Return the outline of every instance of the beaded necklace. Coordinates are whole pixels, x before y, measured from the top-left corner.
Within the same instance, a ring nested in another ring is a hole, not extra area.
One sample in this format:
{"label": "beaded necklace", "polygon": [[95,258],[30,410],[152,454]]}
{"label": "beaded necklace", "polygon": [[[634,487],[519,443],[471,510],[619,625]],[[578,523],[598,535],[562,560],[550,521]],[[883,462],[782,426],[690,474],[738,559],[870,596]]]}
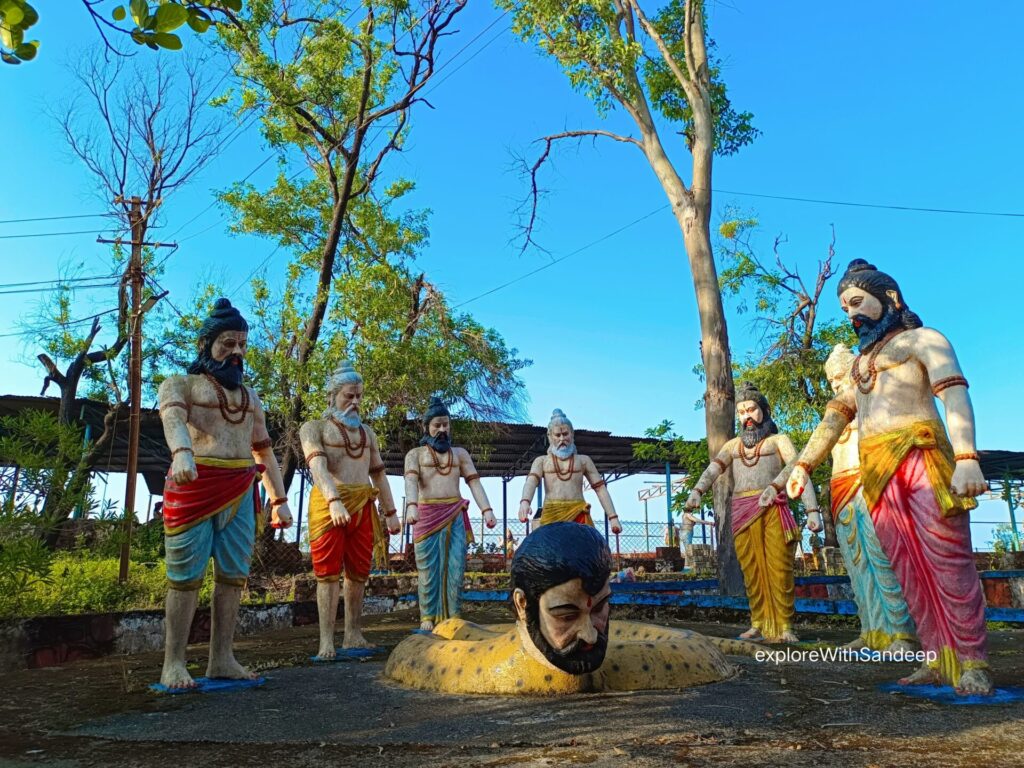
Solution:
{"label": "beaded necklace", "polygon": [[358,428],[360,437],[360,441],[358,445],[354,446],[349,438],[347,428],[331,415],[330,420],[338,430],[342,437],[346,454],[353,459],[358,459],[362,457],[366,449],[368,439],[364,428],[361,424]]}
{"label": "beaded necklace", "polygon": [[443,476],[448,476],[452,472],[454,461],[454,449],[450,449],[448,452],[448,460],[447,464],[442,466],[439,455],[431,445],[427,446],[432,458],[432,462],[434,467],[439,474]]}
{"label": "beaded necklace", "polygon": [[558,457],[552,453],[551,455],[554,471],[557,478],[563,481],[567,481],[571,479],[575,468],[575,453],[569,457],[568,469],[564,476],[561,470]]}
{"label": "beaded necklace", "polygon": [[860,363],[864,353],[858,354],[854,361],[851,371],[851,377],[859,392],[863,394],[868,394],[875,388],[878,372],[876,366],[876,360],[879,354],[889,341],[905,329],[899,328],[885,335],[872,349],[868,357],[867,375],[861,374]]}
{"label": "beaded necklace", "polygon": [[751,468],[755,467],[758,463],[762,453],[762,446],[767,438],[763,438],[755,445],[752,457],[748,456],[746,453],[745,447],[742,440],[738,443],[739,457],[744,466]]}
{"label": "beaded necklace", "polygon": [[[230,404],[223,387],[215,377],[208,373],[203,374],[214,387],[218,401],[218,406],[223,419],[230,424],[237,425],[243,423],[249,410],[250,400],[247,386],[241,385],[241,405],[235,406]],[[235,414],[240,414],[236,419]]]}

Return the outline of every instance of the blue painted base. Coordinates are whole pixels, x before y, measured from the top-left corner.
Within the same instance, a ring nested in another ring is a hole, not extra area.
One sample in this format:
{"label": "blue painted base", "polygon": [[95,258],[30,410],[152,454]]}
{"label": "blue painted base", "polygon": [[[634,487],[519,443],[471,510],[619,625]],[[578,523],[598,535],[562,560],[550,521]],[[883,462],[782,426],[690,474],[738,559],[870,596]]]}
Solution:
{"label": "blue painted base", "polygon": [[386,649],[378,646],[367,648],[363,648],[337,649],[333,659],[322,659],[315,655],[310,657],[311,662],[322,664],[325,663],[331,663],[353,659],[366,658],[378,655],[385,652]]}
{"label": "blue painted base", "polygon": [[880,691],[888,693],[897,693],[916,698],[922,698],[954,705],[993,705],[1020,702],[1024,702],[1024,687],[996,688],[992,695],[988,696],[974,695],[966,696],[958,695],[952,686],[924,685],[902,685],[898,683],[890,683],[878,686]]}
{"label": "blue painted base", "polygon": [[434,636],[434,633],[431,631],[417,628],[412,630],[412,634],[417,634],[429,636]]}
{"label": "blue painted base", "polygon": [[191,693],[215,693],[260,687],[266,682],[266,678],[260,677],[253,680],[219,679],[212,679],[204,677],[194,678],[197,687],[191,688],[178,688],[172,689],[158,683],[152,684],[148,687],[155,692],[168,695],[175,695]]}

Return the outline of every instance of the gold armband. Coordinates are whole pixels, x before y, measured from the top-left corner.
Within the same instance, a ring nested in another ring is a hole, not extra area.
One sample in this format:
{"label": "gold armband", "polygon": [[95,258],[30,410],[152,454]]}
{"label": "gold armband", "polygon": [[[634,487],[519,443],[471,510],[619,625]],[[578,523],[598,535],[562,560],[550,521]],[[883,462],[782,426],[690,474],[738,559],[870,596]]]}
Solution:
{"label": "gold armband", "polygon": [[475,473],[473,474],[467,475],[463,478],[467,483],[476,480],[480,480],[480,474]]}
{"label": "gold armband", "polygon": [[164,403],[160,405],[159,410],[162,411],[167,409],[176,407],[184,409],[187,413],[189,410],[189,406],[182,401],[169,401],[171,402]]}
{"label": "gold armband", "polygon": [[591,489],[596,490],[605,486],[607,483],[603,478],[595,483],[591,483]]}
{"label": "gold armband", "polygon": [[379,472],[383,471],[387,468],[385,464],[381,464],[379,465],[373,466],[369,468],[369,474],[375,474]]}
{"label": "gold armband", "polygon": [[971,460],[975,461],[979,461],[979,454],[976,452],[967,452],[963,453],[955,454],[954,459],[955,462]]}
{"label": "gold armband", "polygon": [[958,375],[944,378],[933,383],[932,388],[933,395],[937,396],[946,389],[956,386],[964,386],[966,389],[969,385],[967,381],[963,376]]}
{"label": "gold armband", "polygon": [[315,451],[305,456],[305,459],[307,466],[310,464],[313,459],[320,457],[326,458],[326,453],[323,451]]}
{"label": "gold armband", "polygon": [[269,438],[263,440],[252,443],[251,447],[253,451],[260,451],[271,447],[273,443],[271,439]]}
{"label": "gold armband", "polygon": [[831,409],[836,411],[846,418],[847,422],[853,422],[856,415],[855,411],[849,406],[839,400],[833,399],[826,404],[826,410]]}
{"label": "gold armband", "polygon": [[727,467],[726,463],[717,457],[716,457],[711,460],[713,464],[717,465],[721,473],[723,473],[726,471]]}

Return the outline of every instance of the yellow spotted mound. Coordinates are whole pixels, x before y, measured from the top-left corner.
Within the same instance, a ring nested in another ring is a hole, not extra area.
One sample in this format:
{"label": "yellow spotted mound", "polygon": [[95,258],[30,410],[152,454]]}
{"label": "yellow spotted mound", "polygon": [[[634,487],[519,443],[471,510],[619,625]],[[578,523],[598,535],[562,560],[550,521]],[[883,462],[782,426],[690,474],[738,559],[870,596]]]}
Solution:
{"label": "yellow spotted mound", "polygon": [[525,650],[514,625],[479,626],[459,619],[451,619],[438,624],[432,636],[414,635],[402,641],[391,654],[385,668],[385,676],[409,687],[446,693],[552,695],[599,691],[627,691],[681,688],[721,681],[735,675],[735,668],[726,661],[722,652],[750,654],[758,647],[753,644],[707,637],[692,632],[627,621],[611,621],[607,654],[601,668],[590,674],[572,675],[553,668]]}

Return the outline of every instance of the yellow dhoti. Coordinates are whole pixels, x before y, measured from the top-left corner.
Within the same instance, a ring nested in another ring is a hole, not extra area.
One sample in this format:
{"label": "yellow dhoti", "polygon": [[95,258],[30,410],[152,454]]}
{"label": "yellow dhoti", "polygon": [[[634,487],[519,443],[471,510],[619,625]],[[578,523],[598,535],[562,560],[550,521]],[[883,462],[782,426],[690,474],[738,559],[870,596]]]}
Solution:
{"label": "yellow dhoti", "polygon": [[[756,507],[760,492],[752,492],[757,494],[733,499],[734,543],[743,574],[751,616],[751,625],[759,630],[767,639],[776,639],[791,628],[795,599],[794,574],[791,544],[797,536],[788,507],[777,505],[759,511],[752,518],[741,514],[752,504]],[[746,517],[740,530],[735,529],[737,517]]]}
{"label": "yellow dhoti", "polygon": [[591,505],[582,500],[547,500],[542,509],[540,518],[533,527],[538,528],[547,524],[559,522],[574,522],[594,526],[590,513]]}

